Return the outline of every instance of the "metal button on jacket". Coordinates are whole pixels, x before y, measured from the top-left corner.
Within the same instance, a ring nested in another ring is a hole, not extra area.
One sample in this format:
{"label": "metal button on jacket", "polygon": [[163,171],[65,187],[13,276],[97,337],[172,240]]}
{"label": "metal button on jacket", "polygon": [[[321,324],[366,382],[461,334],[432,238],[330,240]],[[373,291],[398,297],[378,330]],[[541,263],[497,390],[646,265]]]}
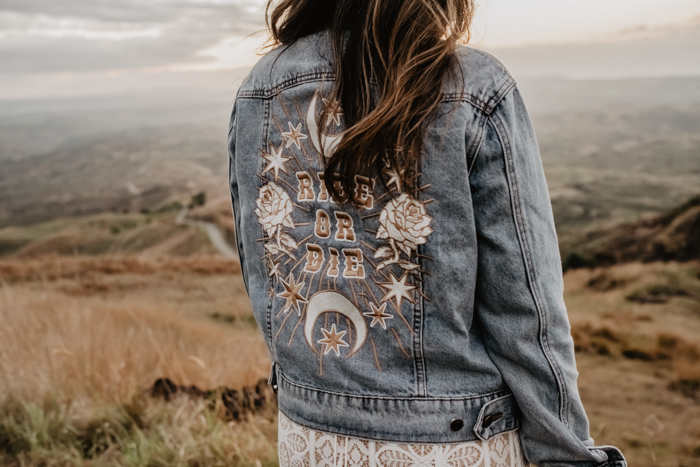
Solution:
{"label": "metal button on jacket", "polygon": [[459,419],[453,419],[450,424],[450,427],[452,431],[458,431],[462,429],[464,425],[464,424],[463,420]]}
{"label": "metal button on jacket", "polygon": [[492,425],[491,424],[499,419],[503,416],[503,413],[496,413],[494,414],[490,414],[485,417],[482,423],[482,428],[487,428]]}

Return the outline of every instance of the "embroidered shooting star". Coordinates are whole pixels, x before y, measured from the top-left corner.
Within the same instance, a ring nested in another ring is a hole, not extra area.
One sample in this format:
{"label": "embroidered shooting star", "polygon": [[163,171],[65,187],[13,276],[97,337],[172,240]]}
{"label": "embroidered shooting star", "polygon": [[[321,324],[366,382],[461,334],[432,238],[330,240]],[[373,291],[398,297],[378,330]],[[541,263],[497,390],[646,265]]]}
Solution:
{"label": "embroidered shooting star", "polygon": [[[400,176],[398,172],[394,169],[390,168],[384,168],[383,173],[387,175],[390,179],[386,182],[387,187],[393,184],[395,185],[397,192],[401,193]],[[400,171],[401,175],[405,174],[405,169]]]}
{"label": "embroidered shooting star", "polygon": [[283,132],[282,135],[286,142],[286,148],[288,148],[293,144],[299,149],[301,148],[300,141],[307,138],[307,136],[301,132],[302,123],[298,123],[297,127],[293,127],[291,122],[288,123],[290,130],[289,132]]}
{"label": "embroidered shooting star", "polygon": [[275,277],[275,279],[279,280],[280,271],[279,268],[279,262],[270,261],[269,272],[268,276],[271,277]]}
{"label": "embroidered shooting star", "polygon": [[264,170],[263,169],[263,174],[269,171],[274,171],[275,182],[278,178],[279,171],[282,170],[286,174],[288,174],[287,168],[285,167],[285,163],[291,159],[290,157],[286,157],[282,156],[283,148],[281,145],[277,151],[272,146],[272,154],[263,153],[262,156],[268,163]]}
{"label": "embroidered shooting star", "polygon": [[335,324],[332,324],[330,331],[322,328],[321,330],[325,337],[317,341],[320,344],[324,345],[323,354],[328,354],[332,349],[339,357],[339,347],[349,347],[348,343],[342,339],[346,333],[346,331],[337,332],[336,329]]}
{"label": "embroidered shooting star", "polygon": [[387,329],[386,322],[387,319],[392,319],[393,315],[385,313],[387,303],[383,303],[379,308],[374,303],[370,302],[371,312],[365,312],[364,315],[365,316],[372,318],[372,323],[371,321],[370,327],[374,327],[377,323],[382,326],[383,329]]}
{"label": "embroidered shooting star", "polygon": [[330,126],[330,124],[334,121],[336,126],[340,126],[340,117],[343,116],[343,112],[340,110],[340,106],[338,101],[334,99],[332,102],[322,97],[322,101],[325,106],[331,106],[327,119],[326,126]]}
{"label": "embroidered shooting star", "polygon": [[291,306],[296,310],[299,316],[301,316],[301,309],[299,305],[301,303],[307,303],[306,298],[301,295],[301,291],[305,285],[305,282],[296,283],[293,275],[290,275],[287,281],[282,279],[281,281],[285,290],[277,295],[278,297],[285,298],[286,302],[283,310],[285,314]]}
{"label": "embroidered shooting star", "polygon": [[325,158],[330,158],[341,139],[342,135],[327,135],[321,132],[319,140],[319,130],[315,115],[317,99],[317,95],[314,95],[308,109],[306,117],[306,127],[308,130],[310,139],[314,148],[320,154],[324,154]]}
{"label": "embroidered shooting star", "polygon": [[391,282],[387,283],[379,283],[379,285],[387,290],[386,296],[382,299],[382,302],[388,301],[393,297],[396,302],[396,306],[397,310],[400,310],[402,302],[404,298],[413,303],[414,303],[413,297],[408,293],[417,287],[411,284],[406,284],[407,276],[405,272],[399,281],[391,272],[390,277]]}

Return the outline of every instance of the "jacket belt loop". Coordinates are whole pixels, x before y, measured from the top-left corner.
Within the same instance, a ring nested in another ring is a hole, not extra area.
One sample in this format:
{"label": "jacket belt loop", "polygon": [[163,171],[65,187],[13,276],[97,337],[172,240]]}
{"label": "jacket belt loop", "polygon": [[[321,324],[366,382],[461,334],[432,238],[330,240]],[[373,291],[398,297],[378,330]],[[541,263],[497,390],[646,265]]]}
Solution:
{"label": "jacket belt loop", "polygon": [[520,426],[517,408],[512,394],[508,394],[488,402],[482,407],[473,430],[477,437],[483,441],[487,440],[495,434],[499,434],[517,429]]}

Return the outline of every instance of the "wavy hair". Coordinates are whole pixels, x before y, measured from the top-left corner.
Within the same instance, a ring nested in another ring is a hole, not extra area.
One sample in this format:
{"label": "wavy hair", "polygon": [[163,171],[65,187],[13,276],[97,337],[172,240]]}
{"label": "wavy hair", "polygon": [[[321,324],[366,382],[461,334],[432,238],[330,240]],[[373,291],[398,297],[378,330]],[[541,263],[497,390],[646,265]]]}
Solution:
{"label": "wavy hair", "polygon": [[[441,100],[441,87],[446,74],[455,72],[452,63],[456,44],[468,38],[475,7],[474,0],[279,0],[268,0],[266,12],[267,25],[275,45],[288,45],[305,36],[324,30],[330,30],[336,79],[328,102],[338,102],[342,110],[346,128],[340,142],[326,163],[324,180],[335,180],[326,186],[336,200],[345,202],[356,175],[378,176],[386,188],[387,184],[385,168],[390,168],[399,176],[402,189],[414,193],[426,124],[435,114]],[[325,106],[321,121],[325,121],[329,112],[339,110]]]}

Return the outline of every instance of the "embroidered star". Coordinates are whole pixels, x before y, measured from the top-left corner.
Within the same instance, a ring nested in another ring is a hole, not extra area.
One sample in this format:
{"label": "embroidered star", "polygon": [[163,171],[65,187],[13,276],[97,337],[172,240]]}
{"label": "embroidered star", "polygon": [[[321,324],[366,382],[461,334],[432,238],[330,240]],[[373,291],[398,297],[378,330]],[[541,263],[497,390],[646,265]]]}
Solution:
{"label": "embroidered star", "polygon": [[[401,182],[399,173],[395,169],[391,168],[384,168],[383,173],[390,177],[387,183],[387,188],[393,183],[396,187],[396,189],[400,194],[401,190],[400,182]],[[400,171],[401,176],[405,173],[405,169]]]}
{"label": "embroidered star", "polygon": [[308,303],[307,299],[301,295],[300,291],[305,287],[305,282],[296,283],[294,278],[291,274],[286,282],[283,278],[281,281],[285,290],[276,296],[286,299],[283,312],[286,313],[291,306],[296,310],[299,316],[301,316],[301,310],[299,304]]}
{"label": "embroidered star", "polygon": [[281,170],[286,174],[288,174],[287,169],[284,164],[292,158],[288,157],[284,157],[282,154],[283,150],[283,146],[279,146],[281,147],[276,151],[272,146],[272,155],[265,153],[262,154],[262,156],[268,163],[263,172],[263,173],[274,170],[275,181],[278,177],[279,170]]}
{"label": "embroidered star", "polygon": [[370,306],[373,312],[368,312],[364,313],[364,315],[372,318],[372,322],[369,327],[374,327],[375,324],[379,323],[383,329],[386,329],[386,319],[392,319],[393,315],[385,313],[387,303],[382,303],[381,307],[377,307],[374,303],[370,302]]}
{"label": "embroidered star", "polygon": [[301,132],[301,128],[302,124],[300,123],[295,127],[293,127],[291,122],[288,123],[290,130],[289,132],[283,132],[282,135],[285,139],[286,143],[286,147],[289,148],[293,144],[300,150],[300,140],[306,139],[308,137]]}
{"label": "embroidered star", "polygon": [[328,354],[332,349],[339,357],[339,347],[349,347],[348,343],[342,339],[346,332],[347,331],[342,331],[338,333],[336,330],[335,324],[332,324],[330,331],[322,328],[321,330],[325,337],[317,341],[319,343],[324,345],[323,354]]}
{"label": "embroidered star", "polygon": [[280,275],[279,267],[279,263],[277,262],[270,261],[270,270],[268,276],[271,277],[275,276],[274,277],[279,280],[279,273]]}
{"label": "embroidered star", "polygon": [[[338,100],[334,100],[330,105],[331,109],[328,114],[326,126],[330,126],[331,122],[335,122],[335,126],[340,126],[340,117],[343,116],[343,112],[340,110],[340,106]],[[324,105],[329,106],[329,100],[322,98]]]}
{"label": "embroidered star", "polygon": [[393,297],[396,301],[396,306],[397,310],[400,310],[403,298],[405,298],[412,303],[414,303],[412,296],[408,292],[417,288],[414,285],[406,284],[407,276],[405,272],[399,281],[391,272],[390,274],[391,283],[379,283],[379,285],[385,288],[388,292],[382,300],[383,302],[389,300]]}

